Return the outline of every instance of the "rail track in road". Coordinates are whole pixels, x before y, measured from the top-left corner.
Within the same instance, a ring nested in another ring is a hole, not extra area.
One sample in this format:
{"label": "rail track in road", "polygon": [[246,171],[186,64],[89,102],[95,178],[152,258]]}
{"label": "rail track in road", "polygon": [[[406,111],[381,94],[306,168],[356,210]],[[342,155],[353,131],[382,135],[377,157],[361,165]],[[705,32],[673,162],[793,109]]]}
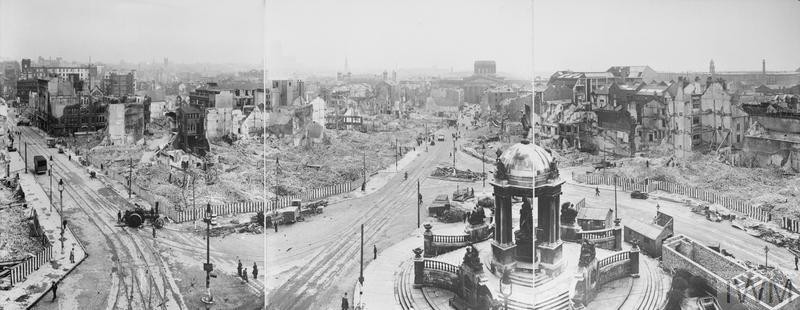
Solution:
{"label": "rail track in road", "polygon": [[[52,163],[55,168],[52,175],[66,179],[65,186],[66,197],[75,202],[75,208],[85,215],[87,220],[98,230],[109,245],[112,257],[116,257],[116,270],[111,272],[117,276],[118,287],[116,292],[109,294],[109,298],[114,298],[111,308],[144,309],[151,308],[152,298],[151,293],[155,293],[156,305],[163,309],[167,309],[167,302],[170,308],[186,309],[180,293],[165,263],[158,255],[158,251],[145,240],[125,227],[118,227],[116,220],[117,212],[123,209],[114,206],[120,204],[131,205],[120,197],[119,201],[112,201],[102,195],[86,188],[94,181],[85,179],[75,173],[70,174],[65,171],[75,171],[72,163],[63,163],[64,159],[55,154]],[[51,153],[44,145],[34,142],[27,145],[45,154]],[[44,136],[30,128],[20,129],[25,134],[31,134],[37,137],[39,141],[44,141]],[[76,177],[82,180],[84,186],[72,184]],[[132,271],[126,275],[126,268]]]}
{"label": "rail track in road", "polygon": [[381,234],[388,230],[387,226],[400,214],[411,211],[416,207],[416,182],[410,180],[418,179],[424,182],[434,165],[449,158],[443,156],[453,149],[448,145],[440,145],[429,149],[430,154],[426,154],[409,166],[409,179],[404,181],[399,173],[384,187],[372,194],[345,202],[359,204],[365,207],[363,213],[347,221],[353,225],[343,225],[340,230],[314,243],[312,248],[306,248],[305,253],[312,251],[321,245],[326,247],[321,251],[312,257],[310,261],[296,271],[287,282],[268,295],[268,307],[276,309],[306,309],[324,306],[320,303],[337,299],[338,292],[331,292],[331,286],[341,282],[349,283],[356,279],[343,274],[347,268],[357,266],[358,262],[360,224],[365,223],[364,244],[374,244]]}

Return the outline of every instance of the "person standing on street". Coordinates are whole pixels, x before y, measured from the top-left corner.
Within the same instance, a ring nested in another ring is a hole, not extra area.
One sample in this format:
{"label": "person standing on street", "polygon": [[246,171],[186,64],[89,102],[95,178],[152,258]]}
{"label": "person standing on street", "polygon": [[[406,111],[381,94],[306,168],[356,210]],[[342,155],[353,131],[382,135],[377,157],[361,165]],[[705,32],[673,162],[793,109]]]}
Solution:
{"label": "person standing on street", "polygon": [[257,280],[258,270],[257,265],[254,261],[253,268],[253,272],[252,270],[253,275],[253,279],[256,280]]}
{"label": "person standing on street", "polygon": [[242,276],[242,272],[243,266],[241,260],[238,261],[237,271],[237,275],[240,277]]}
{"label": "person standing on street", "polygon": [[243,271],[242,277],[245,283],[249,282],[248,281],[248,276],[246,267]]}
{"label": "person standing on street", "polygon": [[377,247],[375,244],[373,249],[374,255],[374,259],[377,259]]}
{"label": "person standing on street", "polygon": [[74,263],[75,262],[74,259],[74,247],[73,247],[70,252],[69,258],[70,262],[70,263]]}
{"label": "person standing on street", "polygon": [[599,188],[600,187],[596,187],[596,191],[594,192],[596,192],[596,196],[599,196],[600,193]]}
{"label": "person standing on street", "polygon": [[122,216],[121,211],[122,210],[118,211],[118,222],[121,222],[122,220]]}
{"label": "person standing on street", "polygon": [[154,240],[156,237],[156,228],[154,225],[152,228],[152,233]]}
{"label": "person standing on street", "polygon": [[346,291],[344,295],[342,298],[342,302],[341,304],[342,310],[348,310],[349,308],[349,304],[347,296],[347,295]]}
{"label": "person standing on street", "polygon": [[57,284],[54,280],[52,283],[52,298],[51,302],[55,301],[57,294]]}
{"label": "person standing on street", "polygon": [[798,263],[800,259],[796,254],[794,257],[794,260],[795,270],[798,270]]}
{"label": "person standing on street", "polygon": [[273,222],[274,230],[277,234],[278,230],[278,225],[277,221],[275,221]]}

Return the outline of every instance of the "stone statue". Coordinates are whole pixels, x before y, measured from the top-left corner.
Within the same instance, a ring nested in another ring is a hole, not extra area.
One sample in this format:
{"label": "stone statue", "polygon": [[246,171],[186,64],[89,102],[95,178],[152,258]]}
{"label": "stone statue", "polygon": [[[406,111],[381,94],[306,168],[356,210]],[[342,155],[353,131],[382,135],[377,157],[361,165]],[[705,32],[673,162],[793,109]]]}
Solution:
{"label": "stone statue", "polygon": [[579,260],[579,267],[587,267],[595,258],[596,253],[595,250],[595,246],[592,242],[587,239],[583,239],[581,246],[581,250]]}
{"label": "stone statue", "polygon": [[470,214],[468,221],[470,225],[476,225],[483,224],[485,221],[485,216],[484,209],[483,207],[478,205],[474,209]]}
{"label": "stone statue", "polygon": [[497,152],[496,167],[495,178],[498,180],[507,180],[507,170],[500,157],[502,154],[502,150],[501,152],[498,148]]}
{"label": "stone statue", "polygon": [[533,219],[532,214],[531,199],[524,197],[523,199],[523,203],[520,210],[520,232],[519,236],[521,240],[531,240],[532,235],[533,231],[533,227],[532,223]]}
{"label": "stone statue", "polygon": [[475,245],[471,245],[466,248],[466,252],[463,259],[463,264],[469,267],[474,271],[480,271],[483,267],[480,261],[479,254],[478,250],[473,246]]}
{"label": "stone statue", "polygon": [[560,219],[562,224],[571,225],[575,223],[575,221],[578,211],[573,208],[572,204],[568,203],[564,203],[561,208],[561,212]]}

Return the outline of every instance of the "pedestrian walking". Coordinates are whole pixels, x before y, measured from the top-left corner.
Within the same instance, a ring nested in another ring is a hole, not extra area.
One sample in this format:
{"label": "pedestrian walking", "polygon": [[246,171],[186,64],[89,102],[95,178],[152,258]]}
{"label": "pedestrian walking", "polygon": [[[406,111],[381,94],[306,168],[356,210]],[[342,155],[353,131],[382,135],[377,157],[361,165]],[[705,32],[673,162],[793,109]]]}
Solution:
{"label": "pedestrian walking", "polygon": [[346,291],[343,297],[342,296],[342,300],[341,304],[342,310],[348,310],[349,308],[349,304],[347,296],[347,295]]}
{"label": "pedestrian walking", "polygon": [[249,282],[248,281],[248,275],[246,267],[243,271],[242,277],[245,283]]}
{"label": "pedestrian walking", "polygon": [[252,270],[253,275],[253,279],[256,280],[257,280],[258,270],[257,264],[254,261],[253,266],[253,272]]}
{"label": "pedestrian walking", "polygon": [[51,302],[54,301],[55,301],[57,294],[57,284],[54,280],[52,283],[52,298]]}
{"label": "pedestrian walking", "polygon": [[273,222],[274,230],[277,234],[278,230],[278,225],[277,221],[275,221]]}
{"label": "pedestrian walking", "polygon": [[152,233],[154,240],[156,237],[156,228],[154,225],[152,228]]}
{"label": "pedestrian walking", "polygon": [[242,272],[243,266],[241,260],[239,260],[237,268],[237,274],[240,278],[242,276]]}
{"label": "pedestrian walking", "polygon": [[795,270],[798,270],[798,262],[800,259],[796,254],[794,257],[794,260]]}
{"label": "pedestrian walking", "polygon": [[599,196],[600,193],[599,188],[600,187],[596,187],[596,191],[594,192],[596,192],[596,196]]}
{"label": "pedestrian walking", "polygon": [[377,247],[375,244],[373,249],[374,255],[374,259],[378,258],[377,257]]}
{"label": "pedestrian walking", "polygon": [[70,263],[74,263],[75,262],[74,259],[74,247],[73,247],[70,252],[69,258],[70,262]]}
{"label": "pedestrian walking", "polygon": [[122,210],[118,211],[118,222],[121,222],[122,220],[122,216],[121,211]]}

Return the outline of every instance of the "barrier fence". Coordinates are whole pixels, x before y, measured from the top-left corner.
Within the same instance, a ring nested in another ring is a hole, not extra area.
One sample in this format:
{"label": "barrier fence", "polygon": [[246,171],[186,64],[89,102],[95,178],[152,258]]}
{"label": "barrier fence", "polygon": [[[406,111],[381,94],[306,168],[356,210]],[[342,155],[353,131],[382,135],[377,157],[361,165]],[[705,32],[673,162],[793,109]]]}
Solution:
{"label": "barrier fence", "polygon": [[782,228],[786,229],[792,232],[799,233],[800,233],[800,220],[792,218],[783,217],[782,220]]}
{"label": "barrier fence", "polygon": [[[266,207],[264,202],[246,202],[221,205],[211,205],[212,213],[219,215],[226,215],[246,213],[255,213],[261,211],[270,212],[290,206],[292,200],[297,199],[307,202],[317,200],[352,191],[360,187],[363,182],[363,178],[353,181],[310,190],[300,195],[278,197],[277,201],[273,198],[268,201]],[[167,208],[164,209],[163,214],[170,218],[174,222],[178,223],[192,221],[201,219],[205,217],[206,210],[206,206],[199,206],[196,208],[190,208],[181,212]]]}
{"label": "barrier fence", "polygon": [[608,265],[618,262],[628,260],[630,257],[630,251],[627,251],[623,252],[617,253],[598,261],[597,264],[597,268],[600,269]]}
{"label": "barrier fence", "polygon": [[678,194],[720,205],[730,210],[747,216],[759,221],[766,222],[771,221],[771,214],[759,207],[750,204],[746,201],[725,196],[716,193],[685,185],[671,182],[657,181],[652,181],[645,179],[636,179],[603,174],[577,174],[573,173],[572,178],[577,182],[588,184],[616,185],[620,189],[627,191],[637,190],[643,192],[651,192],[657,190],[661,190],[670,193]]}
{"label": "barrier fence", "polygon": [[440,261],[425,259],[424,262],[424,269],[446,272],[454,274],[458,273],[459,266]]}
{"label": "barrier fence", "polygon": [[39,223],[38,216],[35,211],[33,212],[35,225],[34,229],[39,235],[39,239],[44,246],[44,249],[36,254],[25,259],[20,263],[14,266],[10,270],[10,280],[12,286],[25,280],[28,275],[37,270],[43,265],[51,261],[53,257],[52,246]]}
{"label": "barrier fence", "polygon": [[[277,201],[273,198],[267,202],[267,208],[264,208],[264,202],[244,202],[221,205],[211,205],[212,213],[220,215],[227,215],[245,213],[254,213],[260,211],[271,212],[289,206],[292,200],[297,199],[308,202],[317,200],[352,191],[360,187],[364,181],[364,177],[353,181],[341,183],[319,188],[311,189],[299,195],[278,197]],[[134,183],[130,187],[131,192],[153,206],[158,201],[161,207],[158,211],[178,223],[198,220],[205,217],[206,205],[199,205],[194,208],[183,208],[176,210],[172,201],[183,201],[182,197],[178,195],[169,195],[165,197],[151,194],[148,190],[142,188]],[[106,169],[102,172],[110,178],[128,187],[128,176]],[[89,163],[96,167],[100,167],[100,162],[93,159],[87,159]],[[402,150],[406,153],[414,148],[401,146]]]}

